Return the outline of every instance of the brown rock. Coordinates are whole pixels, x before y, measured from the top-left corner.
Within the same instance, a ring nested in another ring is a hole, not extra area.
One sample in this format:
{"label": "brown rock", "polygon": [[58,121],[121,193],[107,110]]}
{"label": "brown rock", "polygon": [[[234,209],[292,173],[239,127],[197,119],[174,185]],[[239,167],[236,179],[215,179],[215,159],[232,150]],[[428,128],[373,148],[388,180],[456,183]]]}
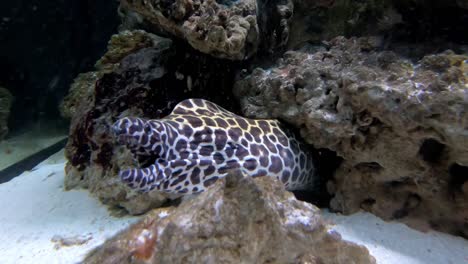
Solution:
{"label": "brown rock", "polygon": [[259,31],[257,23],[256,10],[256,0],[226,1],[226,5],[213,0],[209,1],[193,1],[189,0],[175,1],[134,1],[122,0],[121,4],[123,8],[133,10],[141,15],[154,26],[161,30],[177,37],[185,39],[191,46],[200,51],[222,58],[241,60],[255,53],[259,42]]}
{"label": "brown rock", "polygon": [[[96,64],[96,71],[80,74],[75,80],[61,105],[62,115],[71,119],[70,134],[65,153],[68,160],[66,167],[65,189],[86,188],[103,202],[111,206],[117,206],[125,208],[130,214],[141,214],[154,207],[158,207],[166,201],[166,197],[161,194],[141,194],[133,191],[126,187],[116,176],[119,166],[135,164],[129,152],[115,146],[109,128],[119,114],[125,110],[124,115],[140,115],[141,108],[150,109],[152,108],[140,105],[146,102],[138,99],[148,93],[149,87],[144,88],[132,86],[134,90],[131,95],[129,90],[122,88],[136,80],[149,82],[162,77],[165,73],[164,68],[157,60],[167,58],[168,50],[171,45],[171,41],[143,31],[134,31],[125,31],[113,36],[109,42],[108,51]],[[134,101],[138,101],[130,109],[125,106]]]}
{"label": "brown rock", "polygon": [[370,49],[368,38],[337,38],[328,43],[328,49],[314,47],[311,52],[287,52],[277,65],[267,70],[257,69],[249,76],[237,82],[235,92],[241,102],[245,116],[260,118],[279,118],[301,129],[302,136],[317,148],[331,149],[344,159],[328,187],[334,196],[330,204],[333,209],[349,214],[362,208],[386,219],[400,219],[414,224],[414,219],[432,224],[437,229],[467,236],[468,203],[462,193],[462,186],[468,179],[468,98],[466,93],[468,84],[467,56],[454,54],[450,51],[426,56],[416,64],[391,51],[377,51]]}
{"label": "brown rock", "polygon": [[89,104],[92,100],[95,84],[105,73],[109,73],[118,68],[121,62],[125,57],[142,49],[153,47],[153,48],[166,49],[171,45],[171,41],[146,32],[141,30],[125,30],[117,34],[113,35],[109,41],[106,54],[95,63],[96,71],[79,74],[74,80],[67,95],[63,100],[60,106],[61,115],[70,120],[75,114],[80,104],[84,102]]}
{"label": "brown rock", "polygon": [[205,192],[191,199],[184,201],[179,207],[154,210],[141,221],[122,232],[89,254],[83,263],[254,263],[375,263],[375,259],[371,256],[366,248],[342,240],[338,233],[328,230],[321,217],[319,209],[312,205],[296,200],[293,195],[285,190],[282,184],[268,177],[253,179],[236,173],[219,181]]}
{"label": "brown rock", "polygon": [[129,14],[124,16],[124,21],[134,21],[133,17],[136,12],[149,26],[155,32],[183,39],[195,49],[218,58],[234,60],[242,60],[252,57],[258,50],[267,53],[275,53],[282,50],[288,42],[290,29],[289,22],[293,15],[293,5],[292,0],[275,0],[266,2],[253,0],[227,0],[217,1],[213,0],[205,1],[196,0],[168,1],[138,1],[121,0],[121,9]]}

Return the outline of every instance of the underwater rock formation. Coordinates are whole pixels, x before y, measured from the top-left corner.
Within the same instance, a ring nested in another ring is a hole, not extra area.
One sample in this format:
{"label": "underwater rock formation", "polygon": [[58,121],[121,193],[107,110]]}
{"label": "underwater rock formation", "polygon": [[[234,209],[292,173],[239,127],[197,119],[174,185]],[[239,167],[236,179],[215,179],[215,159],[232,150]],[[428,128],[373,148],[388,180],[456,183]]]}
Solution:
{"label": "underwater rock formation", "polygon": [[193,48],[215,57],[236,60],[242,60],[250,57],[255,54],[261,42],[271,50],[286,44],[289,34],[289,20],[292,14],[292,1],[278,1],[234,0],[217,1],[213,0],[207,1],[143,1],[139,0],[135,1],[123,0],[120,8],[133,11],[141,15],[154,29],[162,33],[186,40]]}
{"label": "underwater rock formation", "polygon": [[111,130],[112,124],[118,119],[124,117],[159,118],[169,113],[178,102],[185,98],[205,93],[213,102],[225,101],[224,106],[231,109],[235,102],[228,99],[234,78],[233,62],[206,57],[189,47],[177,48],[177,45],[185,45],[141,31],[123,31],[111,39],[107,53],[98,61],[95,72],[86,73],[78,77],[69,94],[62,104],[62,112],[66,116],[71,116],[70,134],[65,154],[68,160],[66,171],[65,187],[69,189],[80,187],[88,188],[91,193],[110,206],[122,207],[132,214],[141,214],[152,208],[160,206],[165,200],[165,195],[157,193],[143,194],[133,191],[120,181],[117,175],[121,167],[139,167],[138,161],[133,160],[131,153],[120,146],[117,146]]}
{"label": "underwater rock formation", "polygon": [[100,79],[105,73],[109,73],[118,68],[121,60],[130,54],[136,52],[141,49],[153,47],[162,48],[168,48],[171,44],[170,40],[161,38],[141,30],[126,30],[112,36],[108,44],[108,51],[104,54],[102,58],[97,61],[95,65],[96,71],[79,74],[74,80],[67,95],[61,103],[60,107],[61,115],[68,119],[72,118],[81,102],[91,102],[96,81]]}
{"label": "underwater rock formation", "polygon": [[8,119],[9,117],[12,104],[13,97],[11,93],[6,88],[0,87],[0,141],[7,135],[8,131]]}
{"label": "underwater rock formation", "polygon": [[135,1],[122,0],[121,3],[122,7],[132,10],[140,14],[155,27],[174,36],[185,39],[194,48],[201,51],[221,58],[242,59],[251,55],[255,52],[258,45],[259,36],[258,27],[256,19],[256,0],[226,1],[218,3],[217,1],[143,1],[139,0]]}
{"label": "underwater rock formation", "polygon": [[[125,110],[126,115],[138,114],[147,107],[144,100],[137,99],[145,96],[151,88],[147,86],[149,81],[160,78],[165,74],[163,65],[158,65],[158,61],[167,59],[167,51],[172,41],[141,31],[125,31],[117,35],[113,36],[109,43],[108,51],[96,64],[97,71],[80,74],[75,80],[68,95],[64,100],[61,106],[61,111],[64,116],[71,118],[70,134],[65,153],[68,160],[66,167],[65,189],[70,189],[78,187],[88,188],[90,192],[106,204],[123,207],[134,214],[140,214],[152,207],[161,205],[166,199],[163,195],[153,194],[140,194],[133,192],[127,188],[115,177],[118,165],[132,163],[134,159],[127,153],[114,150],[114,140],[110,132],[110,127],[118,115]],[[137,86],[138,82],[146,80],[141,86]],[[135,63],[135,57],[139,60],[140,64]],[[126,106],[131,103],[132,108]]]}
{"label": "underwater rock formation", "polygon": [[[96,71],[78,76],[62,106],[62,114],[71,118],[70,138],[66,150],[68,160],[66,188],[84,187],[107,204],[124,208],[132,214],[139,214],[162,204],[166,198],[160,194],[138,194],[122,184],[116,174],[122,167],[140,167],[140,161],[133,160],[129,152],[115,145],[110,128],[117,119],[128,116],[154,119],[167,115],[177,103],[187,98],[205,98],[237,113],[236,102],[231,97],[235,74],[240,76],[234,90],[247,116],[261,118],[279,118],[300,129],[304,138],[315,147],[337,155],[343,160],[327,187],[332,196],[331,208],[348,214],[362,208],[386,219],[400,219],[420,228],[427,224],[440,230],[467,236],[468,159],[467,148],[467,58],[449,51],[442,53],[448,46],[458,53],[468,50],[453,43],[467,41],[464,29],[468,16],[462,0],[434,1],[435,5],[428,5],[421,1],[328,0],[318,1],[285,0],[193,1],[137,1],[122,0],[120,12],[124,19],[121,29],[141,28],[173,39],[165,39],[143,31],[124,31],[112,37],[108,51],[96,65]],[[276,65],[268,68],[287,48],[300,50],[286,52]],[[351,38],[335,37],[340,35],[373,37]],[[249,70],[260,66],[264,69]]]}
{"label": "underwater rock formation", "polygon": [[89,254],[83,262],[88,263],[241,263],[376,263],[365,247],[344,241],[336,231],[329,230],[320,215],[320,210],[313,205],[296,200],[292,194],[286,191],[281,183],[268,177],[252,178],[235,173],[218,181],[204,193],[184,201],[177,207],[157,209],[151,212],[142,220],[109,240]]}
{"label": "underwater rock formation", "polygon": [[279,118],[299,128],[304,139],[317,148],[325,148],[335,151],[343,160],[333,179],[328,182],[328,191],[334,196],[330,205],[332,209],[348,214],[355,212],[361,208],[371,212],[385,219],[400,219],[419,228],[429,225],[443,231],[468,236],[466,221],[468,217],[468,100],[468,57],[448,51],[424,57],[415,63],[391,51],[375,51],[374,38],[347,38],[339,37],[327,43],[327,47],[306,47],[301,51],[287,52],[278,64],[268,69],[256,69],[249,75],[238,81],[234,91],[246,116],[258,118]]}

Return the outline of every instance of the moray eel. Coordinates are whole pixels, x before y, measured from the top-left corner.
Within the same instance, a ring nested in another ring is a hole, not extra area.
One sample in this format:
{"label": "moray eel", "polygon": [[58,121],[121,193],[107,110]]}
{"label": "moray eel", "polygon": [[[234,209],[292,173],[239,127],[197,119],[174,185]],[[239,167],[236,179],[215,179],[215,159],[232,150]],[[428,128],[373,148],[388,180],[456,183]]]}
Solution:
{"label": "moray eel", "polygon": [[315,181],[315,169],[312,157],[307,146],[298,140],[293,134],[282,128],[278,120],[254,119],[249,119],[234,114],[211,102],[201,99],[188,99],[179,103],[168,116],[157,120],[147,120],[139,118],[126,117],[118,120],[113,126],[113,131],[119,144],[124,144],[137,157],[156,157],[155,162],[146,168],[132,168],[119,171],[119,176],[128,186],[143,192],[147,192],[155,189],[164,192],[178,194],[192,194],[202,192],[218,179],[227,175],[230,170],[240,169],[244,174],[253,177],[269,176],[280,180],[285,186],[287,190],[299,190],[312,189]]}

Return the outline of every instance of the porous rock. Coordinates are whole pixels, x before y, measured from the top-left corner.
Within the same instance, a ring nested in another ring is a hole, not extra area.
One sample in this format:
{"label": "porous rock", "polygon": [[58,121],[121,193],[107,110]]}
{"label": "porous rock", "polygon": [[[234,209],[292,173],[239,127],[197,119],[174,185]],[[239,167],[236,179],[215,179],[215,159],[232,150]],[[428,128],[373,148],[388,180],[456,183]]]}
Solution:
{"label": "porous rock", "polygon": [[192,47],[204,53],[220,58],[235,60],[243,60],[255,54],[260,46],[271,51],[286,44],[289,36],[289,20],[292,15],[293,9],[292,0],[259,1],[253,0],[235,0],[217,1],[213,0],[203,1],[198,0],[166,1],[145,1],[139,0],[135,1],[121,0],[121,10],[130,10],[138,14],[158,33],[162,33],[186,40]]}
{"label": "porous rock", "polygon": [[186,0],[180,1],[132,1],[124,0],[120,2],[123,7],[138,12],[148,21],[159,29],[172,35],[186,40],[193,47],[203,52],[223,58],[240,59],[250,55],[255,52],[258,45],[259,34],[256,18],[256,1],[252,0],[232,1],[226,1],[219,3],[213,0],[209,1],[190,1]]}
{"label": "porous rock", "polygon": [[[160,118],[169,113],[178,102],[195,95],[206,94],[207,98],[215,102],[233,102],[224,91],[229,91],[234,78],[233,64],[220,59],[210,58],[182,44],[142,31],[124,31],[111,38],[107,53],[96,63],[96,71],[83,74],[76,79],[62,105],[62,114],[71,117],[69,140],[65,152],[67,159],[65,185],[65,189],[86,188],[108,206],[123,208],[131,214],[141,214],[152,208],[160,206],[166,201],[166,196],[156,192],[143,194],[133,191],[122,183],[117,175],[121,168],[146,166],[152,160],[134,160],[130,152],[123,147],[116,144],[110,127],[117,119],[128,116],[147,118]],[[225,103],[226,108],[231,106]]]}
{"label": "porous rock", "polygon": [[12,104],[13,97],[11,93],[6,88],[0,87],[0,140],[1,140],[7,135],[8,131],[8,119],[9,117]]}
{"label": "porous rock", "polygon": [[75,114],[78,106],[83,102],[91,102],[96,81],[100,79],[105,73],[109,73],[118,68],[121,60],[130,54],[144,48],[156,48],[161,49],[168,48],[172,42],[167,39],[161,38],[153,34],[149,34],[142,30],[125,30],[117,34],[113,35],[109,41],[106,53],[95,64],[95,71],[88,72],[79,74],[74,80],[67,95],[62,101],[60,107],[61,115],[70,120]]}
{"label": "porous rock", "polygon": [[375,259],[371,256],[366,248],[349,242],[343,241],[338,233],[328,229],[320,215],[320,210],[312,205],[296,200],[292,194],[286,191],[281,183],[268,177],[252,178],[236,173],[218,181],[204,193],[185,201],[177,207],[158,209],[151,212],[142,220],[109,240],[89,254],[83,263],[261,263],[375,263]]}
{"label": "porous rock", "polygon": [[415,227],[424,228],[431,226],[437,229],[468,237],[466,222],[468,218],[468,195],[466,186],[468,181],[468,58],[450,51],[428,55],[419,60],[411,61],[391,51],[376,51],[373,38],[347,38],[339,37],[327,43],[327,47],[308,47],[300,51],[287,52],[277,64],[268,69],[256,69],[249,75],[243,77],[236,83],[234,91],[246,116],[260,118],[279,118],[299,128],[304,139],[316,147],[335,151],[343,160],[334,177],[327,184],[328,190],[333,196],[330,205],[332,209],[348,214],[364,209],[386,219],[399,219]]}
{"label": "porous rock", "polygon": [[[95,196],[108,205],[121,207],[133,214],[140,214],[153,207],[159,206],[166,201],[166,197],[161,194],[142,194],[134,192],[122,184],[116,176],[120,166],[130,165],[135,162],[130,154],[122,148],[115,146],[110,127],[119,114],[130,115],[140,115],[143,104],[149,102],[138,99],[146,96],[150,89],[147,84],[152,80],[161,78],[165,73],[164,67],[161,62],[167,59],[171,41],[143,31],[124,31],[119,34],[113,36],[109,42],[108,51],[96,64],[96,71],[80,74],[72,85],[69,93],[62,103],[61,108],[62,115],[71,118],[70,134],[65,153],[68,160],[66,166],[65,189],[71,189],[79,187],[86,188]],[[134,85],[140,81],[145,81],[139,86]]]}

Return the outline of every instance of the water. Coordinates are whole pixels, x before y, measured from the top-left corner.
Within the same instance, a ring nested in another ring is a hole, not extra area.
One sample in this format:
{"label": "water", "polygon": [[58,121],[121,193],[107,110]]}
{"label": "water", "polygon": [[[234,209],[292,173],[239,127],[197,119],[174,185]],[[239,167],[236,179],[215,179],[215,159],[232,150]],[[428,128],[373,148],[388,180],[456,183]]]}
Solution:
{"label": "water", "polygon": [[[424,263],[432,259],[434,263],[463,263],[467,261],[468,133],[467,95],[468,83],[468,5],[463,1],[302,1],[231,0],[209,1],[128,1],[34,0],[0,2],[0,233],[4,239],[0,243],[0,263],[76,263],[84,259],[87,253],[155,208],[166,207],[170,210],[197,197],[157,193],[144,194],[128,189],[119,177],[119,170],[148,167],[161,156],[144,154],[143,148],[130,149],[116,141],[112,125],[124,116],[158,120],[169,114],[179,102],[189,98],[204,98],[238,115],[259,119],[279,119],[283,128],[296,132],[309,146],[316,167],[309,177],[318,177],[315,188],[294,193],[298,200],[344,214],[366,211],[352,216],[325,212],[327,222],[348,239],[365,245],[380,263]],[[219,130],[196,141],[188,136],[175,136],[178,145],[194,146],[185,152],[164,153],[176,160],[160,164],[179,164],[176,157],[187,154],[186,161],[200,159],[198,150],[214,149],[211,162],[220,167],[226,162],[236,162],[229,149],[210,145],[206,138],[222,137]],[[265,158],[261,146],[271,141],[250,134],[247,126],[233,137],[226,129],[226,137],[240,139],[225,146],[246,148],[252,165]],[[203,128],[236,122],[225,116],[219,120],[211,119],[208,112],[191,119],[201,118]],[[179,187],[192,186],[195,176],[189,168]],[[223,201],[216,201],[215,223],[222,222]],[[138,143],[153,134],[143,128],[136,131]],[[178,120],[173,124],[190,131],[185,122]],[[147,248],[137,256],[157,254]],[[280,149],[272,145],[264,151],[275,151]],[[161,218],[171,219],[171,215],[164,211]],[[261,175],[271,175],[267,165]],[[400,245],[399,237],[412,242]],[[192,216],[189,212],[184,218],[188,224]],[[294,174],[282,170],[274,175]],[[303,215],[299,210],[285,215]],[[416,230],[437,230],[425,234]],[[389,225],[377,218],[394,221]],[[445,248],[455,248],[452,255]],[[261,248],[251,244],[252,251]],[[247,165],[243,172],[249,176]]]}

